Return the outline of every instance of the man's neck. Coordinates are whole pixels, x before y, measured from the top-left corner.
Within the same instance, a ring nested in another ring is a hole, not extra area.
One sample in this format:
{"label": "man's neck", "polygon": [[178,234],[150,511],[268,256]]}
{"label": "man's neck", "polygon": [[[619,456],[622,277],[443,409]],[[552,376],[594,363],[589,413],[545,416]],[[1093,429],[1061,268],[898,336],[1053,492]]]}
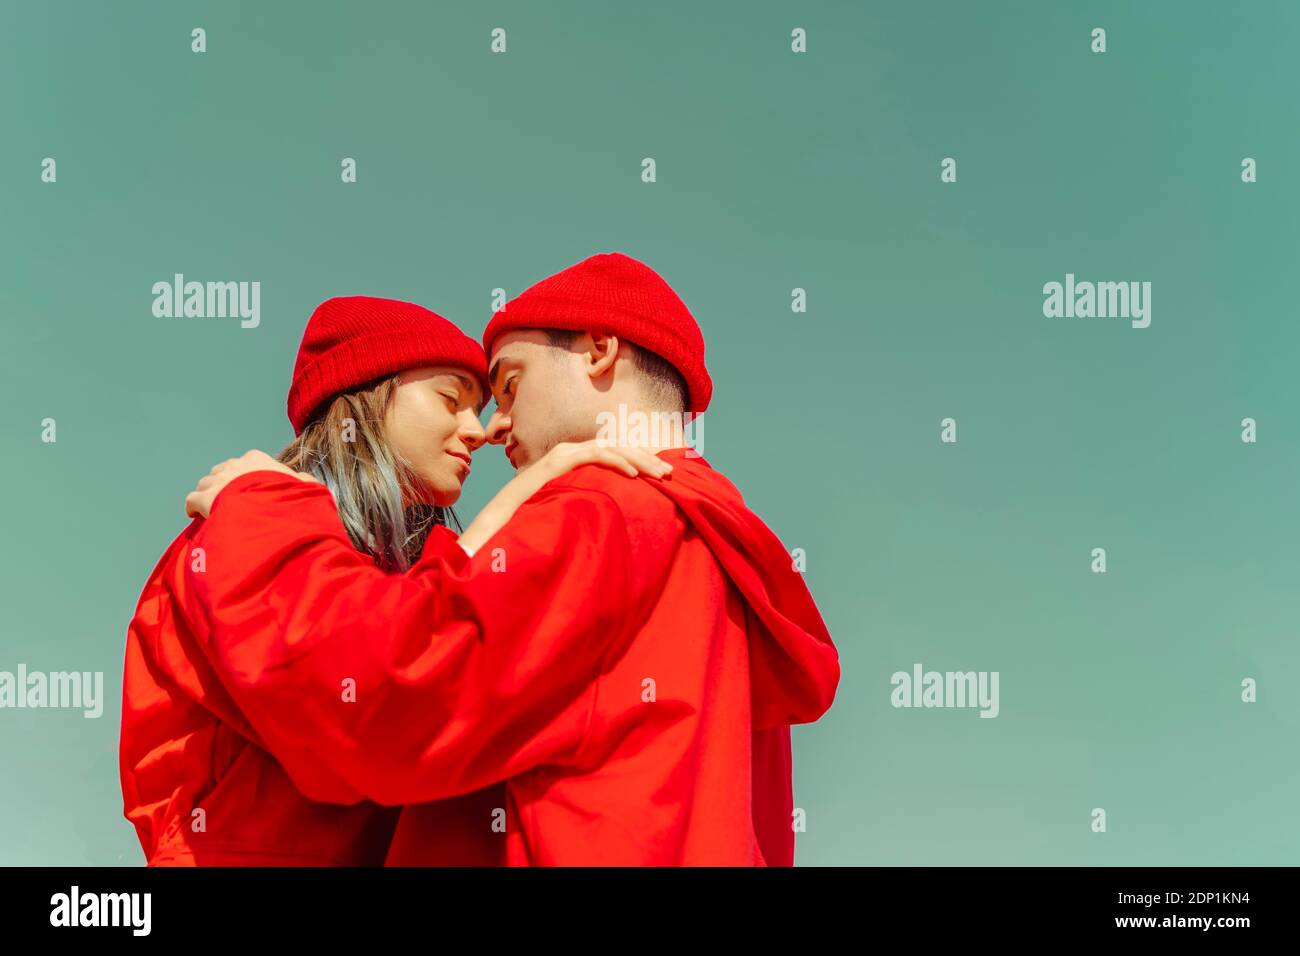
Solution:
{"label": "man's neck", "polygon": [[605,409],[598,414],[596,438],[611,445],[640,447],[653,453],[689,447],[687,415],[679,412],[622,403]]}

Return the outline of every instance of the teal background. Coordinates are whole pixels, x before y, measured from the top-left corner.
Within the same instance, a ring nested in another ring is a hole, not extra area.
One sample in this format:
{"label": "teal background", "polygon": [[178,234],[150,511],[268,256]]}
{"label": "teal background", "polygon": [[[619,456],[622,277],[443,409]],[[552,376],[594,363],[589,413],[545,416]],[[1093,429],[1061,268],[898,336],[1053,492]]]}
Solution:
{"label": "teal background", "polygon": [[[795,728],[796,804],[808,812],[799,864],[1297,864],[1297,760],[1297,323],[1299,7],[1292,3],[521,3],[9,3],[0,8],[0,293],[3,468],[0,669],[103,670],[109,703],[97,722],[72,711],[0,711],[0,863],[139,864],[143,855],[122,811],[116,759],[124,630],[149,569],[183,524],[182,497],[215,461],[291,438],[283,407],[293,356],[309,310],[328,295],[366,293],[417,300],[478,334],[498,285],[510,295],[590,253],[619,249],[651,263],[687,301],[704,329],[717,396],[704,424],[705,452],[790,546],[807,550],[809,581],[842,655],[843,677],[834,707],[818,724]],[[891,708],[889,676],[912,667],[1000,671],[1001,714]],[[262,327],[242,330],[235,319],[154,319],[150,286],[172,277],[262,282]],[[1152,324],[1043,317],[1041,287],[1070,271],[1081,279],[1152,281]],[[511,474],[498,449],[485,450],[459,511],[470,517]],[[940,419],[957,419],[959,443],[939,443]],[[807,28],[809,53],[790,53],[791,28]],[[1091,548],[1107,548],[1109,573],[1090,573]],[[1089,52],[1092,27],[1108,29],[1108,53]],[[489,31],[508,30],[508,53],[489,53]],[[358,159],[358,183],[340,183],[342,157]],[[192,27],[208,30],[208,53],[190,53]],[[940,183],[939,162],[957,158],[958,183]],[[1259,182],[1240,182],[1242,157],[1258,160]],[[790,312],[793,287],[807,288],[808,314]],[[1257,419],[1259,443],[1242,444],[1239,422]],[[1243,677],[1259,681],[1258,703],[1240,702]],[[39,181],[44,156],[58,160],[58,183]],[[1090,831],[1091,808],[1107,809],[1108,833]],[[658,182],[639,181],[644,156],[657,159]],[[40,442],[44,417],[57,419],[58,443]]]}

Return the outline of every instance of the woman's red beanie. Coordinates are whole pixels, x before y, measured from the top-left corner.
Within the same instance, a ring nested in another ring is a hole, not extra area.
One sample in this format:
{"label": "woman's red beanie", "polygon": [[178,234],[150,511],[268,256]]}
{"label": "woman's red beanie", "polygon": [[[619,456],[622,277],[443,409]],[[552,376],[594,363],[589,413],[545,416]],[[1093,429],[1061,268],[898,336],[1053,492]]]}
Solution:
{"label": "woman's red beanie", "polygon": [[332,297],[319,305],[309,319],[297,355],[287,402],[287,414],[297,436],[324,401],[374,380],[410,368],[432,365],[450,365],[470,371],[482,386],[484,400],[489,396],[485,355],[480,345],[448,320],[425,308],[410,302],[367,296]]}
{"label": "woman's red beanie", "polygon": [[508,330],[533,328],[604,332],[616,335],[663,357],[683,376],[689,393],[687,412],[704,413],[711,399],[712,383],[704,362],[705,343],[700,328],[685,305],[664,279],[645,264],[620,253],[597,254],[533,285],[493,315],[483,335],[483,349],[490,355],[494,339]]}

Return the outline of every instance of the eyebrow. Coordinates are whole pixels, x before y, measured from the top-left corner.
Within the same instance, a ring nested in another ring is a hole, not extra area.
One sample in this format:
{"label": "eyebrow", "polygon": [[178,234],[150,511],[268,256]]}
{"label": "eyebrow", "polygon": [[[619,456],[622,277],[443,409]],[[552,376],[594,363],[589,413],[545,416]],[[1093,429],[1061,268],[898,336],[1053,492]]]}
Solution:
{"label": "eyebrow", "polygon": [[[455,379],[467,393],[474,394],[477,384],[470,379],[457,373],[452,372],[448,372],[447,375]],[[480,396],[481,401],[476,404],[476,413],[481,413],[482,409],[486,407],[488,396]]]}

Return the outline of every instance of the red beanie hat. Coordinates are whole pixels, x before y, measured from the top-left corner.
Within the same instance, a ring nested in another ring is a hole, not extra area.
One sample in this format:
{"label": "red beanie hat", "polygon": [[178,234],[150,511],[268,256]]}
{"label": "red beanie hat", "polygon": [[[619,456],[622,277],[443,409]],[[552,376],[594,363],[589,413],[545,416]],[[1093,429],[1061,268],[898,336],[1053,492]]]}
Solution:
{"label": "red beanie hat", "polygon": [[320,304],[310,317],[298,351],[287,401],[287,414],[298,436],[319,406],[328,399],[379,378],[407,369],[430,365],[448,365],[468,370],[480,382],[485,400],[489,395],[485,354],[479,344],[446,319],[412,302],[366,296],[333,297]]}
{"label": "red beanie hat", "polygon": [[490,354],[494,340],[508,330],[535,328],[602,332],[619,336],[664,358],[682,375],[688,390],[688,412],[704,413],[711,399],[712,383],[704,362],[705,343],[699,327],[687,308],[665,280],[645,264],[618,252],[593,256],[531,286],[493,315],[483,335],[483,348]]}

